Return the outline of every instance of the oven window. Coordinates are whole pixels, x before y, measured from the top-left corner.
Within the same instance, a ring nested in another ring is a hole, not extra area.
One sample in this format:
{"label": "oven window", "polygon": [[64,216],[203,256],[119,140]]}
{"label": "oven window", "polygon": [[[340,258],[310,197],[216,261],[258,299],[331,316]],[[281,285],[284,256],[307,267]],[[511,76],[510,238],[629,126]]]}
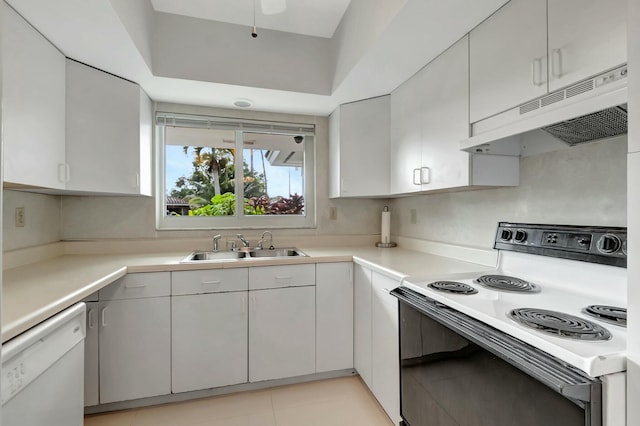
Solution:
{"label": "oven window", "polygon": [[400,303],[401,414],[408,426],[585,426],[585,410],[491,353],[464,338],[406,304]]}

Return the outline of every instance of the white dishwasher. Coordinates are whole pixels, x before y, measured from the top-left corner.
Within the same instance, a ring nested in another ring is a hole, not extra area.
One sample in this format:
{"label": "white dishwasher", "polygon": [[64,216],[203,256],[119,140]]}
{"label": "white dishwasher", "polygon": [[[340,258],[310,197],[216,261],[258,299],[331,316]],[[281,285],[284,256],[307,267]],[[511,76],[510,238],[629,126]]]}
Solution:
{"label": "white dishwasher", "polygon": [[9,341],[2,346],[1,391],[1,425],[8,426],[83,426],[84,342],[86,332],[84,303],[79,303],[34,327]]}

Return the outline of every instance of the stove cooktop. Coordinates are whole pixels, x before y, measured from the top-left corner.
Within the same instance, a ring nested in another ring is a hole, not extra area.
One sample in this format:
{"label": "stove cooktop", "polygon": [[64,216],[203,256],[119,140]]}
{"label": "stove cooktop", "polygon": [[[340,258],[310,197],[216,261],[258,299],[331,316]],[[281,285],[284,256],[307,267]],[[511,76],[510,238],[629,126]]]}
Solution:
{"label": "stove cooktop", "polygon": [[[481,273],[469,273],[427,277],[409,277],[404,280],[403,285],[521,340],[560,359],[593,377],[626,370],[626,271],[621,265],[626,263],[626,231],[621,228],[554,227],[547,229],[542,226],[500,223],[495,243],[500,249],[498,268]],[[542,325],[527,324],[532,317],[543,317]],[[607,314],[605,318],[592,316],[595,312]],[[586,336],[575,338],[576,331],[583,331]],[[551,325],[560,326],[561,331],[551,329]]]}

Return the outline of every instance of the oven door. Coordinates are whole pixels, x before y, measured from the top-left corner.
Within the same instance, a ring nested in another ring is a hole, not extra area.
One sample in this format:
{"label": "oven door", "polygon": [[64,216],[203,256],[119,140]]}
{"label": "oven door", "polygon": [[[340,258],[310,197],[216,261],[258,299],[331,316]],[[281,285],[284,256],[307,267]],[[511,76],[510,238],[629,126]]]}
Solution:
{"label": "oven door", "polygon": [[404,287],[399,287],[390,293],[399,299],[401,413],[405,426],[602,426],[600,380],[588,377],[545,353],[470,317]]}

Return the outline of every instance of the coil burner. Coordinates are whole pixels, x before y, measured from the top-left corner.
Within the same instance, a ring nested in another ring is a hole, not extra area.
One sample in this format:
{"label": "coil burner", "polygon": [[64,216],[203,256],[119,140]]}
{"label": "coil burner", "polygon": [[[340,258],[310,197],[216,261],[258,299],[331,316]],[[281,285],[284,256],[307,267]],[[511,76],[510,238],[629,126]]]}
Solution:
{"label": "coil burner", "polygon": [[616,307],[604,305],[591,305],[586,307],[583,311],[584,313],[606,322],[619,326],[626,327],[627,319],[627,309],[625,308]]}
{"label": "coil burner", "polygon": [[428,287],[438,291],[441,291],[450,293],[470,295],[479,292],[474,288],[468,284],[452,281],[437,281],[428,284]]}
{"label": "coil burner", "polygon": [[590,341],[607,340],[611,339],[611,334],[605,329],[597,324],[587,320],[560,312],[533,308],[522,308],[511,310],[508,314],[510,318],[519,323],[526,326],[554,336],[563,337],[578,340],[586,340]]}
{"label": "coil burner", "polygon": [[474,282],[482,285],[488,287],[500,290],[519,292],[536,292],[540,291],[537,285],[521,279],[513,277],[501,275],[485,275],[474,279]]}

